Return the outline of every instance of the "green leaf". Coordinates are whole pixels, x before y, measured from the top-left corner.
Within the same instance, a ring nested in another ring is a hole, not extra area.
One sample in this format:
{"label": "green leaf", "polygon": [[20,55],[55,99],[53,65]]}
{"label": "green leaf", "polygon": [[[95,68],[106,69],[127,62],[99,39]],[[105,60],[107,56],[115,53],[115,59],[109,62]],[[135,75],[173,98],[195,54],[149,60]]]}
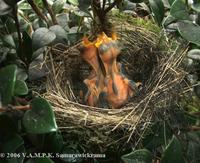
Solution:
{"label": "green leaf", "polygon": [[4,15],[8,14],[12,12],[13,8],[11,7],[6,3],[2,0],[0,2],[0,15]]}
{"label": "green leaf", "polygon": [[179,22],[178,25],[178,30],[182,37],[188,41],[195,44],[200,46],[200,26],[192,23],[193,22]]}
{"label": "green leaf", "polygon": [[136,3],[140,3],[146,0],[128,0],[131,2]]}
{"label": "green leaf", "polygon": [[161,163],[183,163],[185,162],[183,156],[182,149],[181,145],[179,141],[176,137],[177,136],[173,136],[170,142],[167,146],[163,154],[161,159]]}
{"label": "green leaf", "polygon": [[34,158],[30,159],[27,161],[25,162],[28,163],[55,163],[49,158],[35,158],[33,159]]}
{"label": "green leaf", "polygon": [[197,134],[200,133],[200,132],[188,132],[187,135],[188,146],[187,147],[187,156],[188,160],[190,160],[192,162],[198,162],[200,159],[200,154],[199,156],[200,150],[200,136]]}
{"label": "green leaf", "polygon": [[127,163],[151,163],[153,158],[153,157],[150,151],[146,149],[138,149],[140,150],[136,150],[128,154],[124,155],[121,157],[124,162]]}
{"label": "green leaf", "polygon": [[[54,132],[46,134],[44,139],[43,146],[43,150],[48,152],[52,152],[56,153],[56,152],[60,153],[62,148],[64,144],[63,139],[61,133],[57,132]],[[52,143],[49,143],[50,142]]]}
{"label": "green leaf", "polygon": [[15,85],[14,95],[26,95],[28,92],[28,88],[25,82],[21,80],[16,80]]}
{"label": "green leaf", "polygon": [[73,44],[79,40],[83,37],[83,33],[68,33],[68,40],[69,40],[71,44]]}
{"label": "green leaf", "polygon": [[16,149],[13,153],[16,153],[13,155],[17,155],[15,156],[17,157],[9,158],[6,159],[6,163],[23,163],[24,162],[24,158],[25,158],[22,153],[26,153],[25,150],[25,149],[24,145],[22,145]]}
{"label": "green leaf", "polygon": [[59,25],[55,25],[53,26],[52,26],[48,29],[51,31],[56,35],[56,38],[53,43],[55,44],[56,43],[66,43],[67,41],[67,36],[66,31],[63,29],[64,28]]}
{"label": "green leaf", "polygon": [[32,40],[29,35],[25,30],[22,34],[22,38],[23,42],[22,43],[22,47],[18,47],[17,51],[18,55],[22,61],[23,61],[27,64],[31,63],[32,59],[33,51],[32,44]]}
{"label": "green leaf", "polygon": [[157,148],[165,144],[166,141],[170,140],[172,136],[172,132],[169,126],[170,125],[168,125],[164,122],[157,122],[153,124],[145,136],[142,143],[145,147],[146,148],[150,150],[156,149]]}
{"label": "green leaf", "polygon": [[13,94],[14,94],[14,89],[16,77],[16,66],[14,65],[9,65],[1,69],[0,70],[0,98],[3,105],[7,105],[11,102]]}
{"label": "green leaf", "polygon": [[82,19],[82,16],[80,16],[75,13],[70,13],[69,16],[70,21],[69,22],[69,27],[71,27],[78,26],[80,23]]}
{"label": "green leaf", "polygon": [[62,13],[57,15],[56,16],[57,20],[59,25],[62,26],[65,30],[66,31],[70,30],[69,29],[68,22],[69,22],[69,18],[67,13]]}
{"label": "green leaf", "polygon": [[[31,65],[31,64],[37,60],[39,58],[41,57],[39,56],[44,56],[43,55],[47,49],[47,47],[43,47],[39,49],[38,49],[35,51],[34,52],[32,58],[33,61],[31,62],[30,67]],[[42,58],[43,58],[44,57],[42,57]],[[43,59],[42,60],[43,62]]]}
{"label": "green leaf", "polygon": [[172,23],[176,21],[177,19],[170,15],[169,15],[164,19],[163,23],[163,27],[164,25],[165,27]]}
{"label": "green leaf", "polygon": [[31,110],[26,111],[26,112],[23,118],[23,124],[25,128],[28,133],[39,134],[49,133],[50,132],[57,131],[57,127],[54,113],[53,112],[51,105],[44,99],[42,98],[35,98],[31,103]]}
{"label": "green leaf", "polygon": [[191,8],[197,12],[200,12],[200,1],[198,0],[193,0],[193,2],[191,6]]}
{"label": "green leaf", "polygon": [[60,13],[60,12],[63,8],[63,7],[66,2],[66,0],[58,0],[54,2],[52,6],[52,9],[54,13]]}
{"label": "green leaf", "polygon": [[28,77],[27,73],[24,69],[17,67],[16,78],[18,80],[20,80],[25,81]]}
{"label": "green leaf", "polygon": [[[14,22],[13,18],[5,16],[3,17],[7,19],[4,19],[3,23],[4,23],[6,27],[9,32],[9,33],[13,35],[13,39],[15,40],[15,45],[18,45],[16,43],[16,39],[18,42],[18,37],[16,32],[16,28],[15,21]],[[15,33],[17,37],[14,37]]]}
{"label": "green leaf", "polygon": [[13,135],[12,135],[8,137],[7,137],[6,141],[4,141],[1,145],[1,150],[5,153],[13,153],[24,144],[24,142],[21,136],[20,136],[16,134],[15,134]]}
{"label": "green leaf", "polygon": [[33,42],[33,47],[34,51],[38,49],[48,45],[53,42],[56,37],[56,36],[53,32],[48,29],[44,27],[37,29],[33,34],[32,40]]}
{"label": "green leaf", "polygon": [[68,14],[64,13],[56,15],[56,19],[57,19],[59,25],[62,26],[67,32],[69,29],[68,23],[69,19]]}
{"label": "green leaf", "polygon": [[1,144],[1,152],[5,153],[10,154],[10,158],[7,154],[8,157],[5,158],[5,163],[23,163],[24,157],[22,154],[23,153],[25,153],[24,142],[21,136],[20,136],[16,134],[12,134],[14,135],[9,135]]}
{"label": "green leaf", "polygon": [[13,119],[11,119],[8,115],[2,114],[0,116],[0,129],[1,133],[0,137],[0,141],[4,139],[3,137],[8,137],[8,135],[15,134],[17,131],[17,126]]}
{"label": "green leaf", "polygon": [[193,49],[189,51],[188,51],[187,55],[189,59],[190,58],[194,60],[200,61],[200,49]]}
{"label": "green leaf", "polygon": [[164,17],[164,11],[165,13],[164,5],[162,1],[163,0],[149,0],[150,6],[151,9],[153,13],[153,16],[154,20],[159,24],[157,25],[161,25]]}
{"label": "green leaf", "polygon": [[188,11],[187,6],[185,0],[175,0],[171,7],[170,12],[171,15],[176,18],[180,20],[191,20],[189,14],[189,9]]}
{"label": "green leaf", "polygon": [[79,6],[78,4],[79,9],[83,11],[87,11],[89,7],[91,4],[91,0],[78,0]]}
{"label": "green leaf", "polygon": [[23,41],[22,45],[21,54],[22,52],[24,57],[25,56],[27,61],[28,61],[29,64],[32,60],[33,51],[32,44],[32,40],[27,32],[24,31],[23,34],[23,38],[22,36]]}
{"label": "green leaf", "polygon": [[3,0],[4,2],[10,6],[14,7],[17,3],[18,2],[21,0]]}
{"label": "green leaf", "polygon": [[77,6],[79,4],[78,1],[79,0],[68,0],[68,2],[72,4]]}
{"label": "green leaf", "polygon": [[5,44],[6,45],[9,47],[14,48],[16,47],[13,37],[11,34],[7,34],[9,35],[4,35],[2,41],[3,39],[3,41]]}
{"label": "green leaf", "polygon": [[168,1],[170,5],[171,6],[174,2],[176,0],[168,0]]}
{"label": "green leaf", "polygon": [[0,47],[0,64],[7,59],[7,55],[9,54],[10,50],[10,49],[6,47],[2,47],[1,49]]}

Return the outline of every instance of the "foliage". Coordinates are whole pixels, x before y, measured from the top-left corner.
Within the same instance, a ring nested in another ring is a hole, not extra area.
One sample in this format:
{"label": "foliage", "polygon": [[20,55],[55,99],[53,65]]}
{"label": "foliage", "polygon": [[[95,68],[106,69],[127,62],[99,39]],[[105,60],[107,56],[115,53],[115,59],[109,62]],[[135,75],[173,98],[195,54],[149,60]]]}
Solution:
{"label": "foliage", "polygon": [[[1,87],[0,93],[1,97],[1,101],[0,120],[1,125],[0,126],[1,133],[0,140],[0,151],[6,153],[19,153],[32,152],[40,146],[35,146],[29,142],[35,141],[37,139],[33,137],[35,137],[39,134],[59,133],[56,126],[55,117],[51,107],[45,99],[39,98],[34,98],[29,107],[29,105],[24,106],[20,105],[20,101],[18,99],[22,96],[27,94],[28,90],[25,82],[20,80],[16,80],[17,76],[16,69],[18,68],[14,65],[8,65],[0,70],[0,75],[1,79],[0,83]],[[10,162],[15,161],[7,156],[6,161]],[[24,159],[21,154],[19,163]],[[28,144],[29,148],[24,149]],[[29,139],[28,143],[24,140]],[[28,110],[24,112],[21,110]],[[55,136],[52,140],[57,138]],[[19,158],[19,155],[15,157]]]}
{"label": "foliage", "polygon": [[159,25],[163,24],[162,23],[162,21],[164,17],[164,5],[162,1],[160,0],[149,0],[151,9],[153,14],[154,14],[153,16],[155,20],[158,24]]}
{"label": "foliage", "polygon": [[128,154],[122,156],[122,160],[127,163],[135,162],[146,163],[151,163],[152,161],[152,155],[148,150],[144,149],[139,149],[141,150],[136,150]]}

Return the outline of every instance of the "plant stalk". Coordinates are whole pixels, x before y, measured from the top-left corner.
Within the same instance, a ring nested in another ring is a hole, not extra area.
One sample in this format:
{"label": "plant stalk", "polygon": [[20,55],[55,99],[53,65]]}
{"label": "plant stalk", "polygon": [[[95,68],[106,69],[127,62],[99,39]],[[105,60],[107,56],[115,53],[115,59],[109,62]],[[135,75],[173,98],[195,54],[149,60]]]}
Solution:
{"label": "plant stalk", "polygon": [[28,2],[31,6],[34,11],[40,18],[46,22],[49,27],[50,25],[47,18],[41,11],[34,2],[33,0],[27,0]]}
{"label": "plant stalk", "polygon": [[47,0],[42,0],[43,3],[45,7],[49,13],[51,17],[52,21],[54,25],[58,24],[56,17],[51,7],[48,3]]}
{"label": "plant stalk", "polygon": [[20,30],[20,26],[17,14],[18,14],[18,10],[16,5],[15,7],[14,5],[12,13],[13,14],[13,18],[15,22],[15,24],[17,31],[18,38],[19,44],[19,48],[22,48],[22,39]]}
{"label": "plant stalk", "polygon": [[7,108],[0,108],[0,112],[4,112],[12,110],[18,110],[25,111],[31,109],[30,105],[25,105],[23,106],[10,106]]}

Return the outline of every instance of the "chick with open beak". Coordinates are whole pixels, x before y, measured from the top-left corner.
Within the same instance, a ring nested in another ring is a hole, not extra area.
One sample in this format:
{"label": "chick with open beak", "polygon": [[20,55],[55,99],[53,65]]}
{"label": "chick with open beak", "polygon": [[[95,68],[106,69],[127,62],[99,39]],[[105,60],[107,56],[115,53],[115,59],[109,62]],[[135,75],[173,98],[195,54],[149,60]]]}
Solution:
{"label": "chick with open beak", "polygon": [[84,80],[84,82],[86,85],[88,89],[88,90],[85,96],[84,100],[86,103],[87,104],[91,106],[96,106],[97,104],[99,95],[104,86],[103,81],[104,83],[104,77],[102,73],[98,59],[98,52],[96,47],[93,42],[90,42],[87,37],[84,37],[83,40],[83,46],[84,46],[82,50],[81,55],[84,60],[90,64],[93,69],[88,78]]}
{"label": "chick with open beak", "polygon": [[[98,37],[96,45],[97,48],[98,46],[99,55],[102,61],[106,71],[105,81],[106,93],[106,98],[108,102],[111,106],[113,108],[119,108],[125,104],[128,100],[138,92],[138,85],[131,81],[122,73],[121,68],[121,64],[117,62],[117,58],[121,51],[119,47],[116,35],[112,35],[112,37],[107,37],[105,33],[103,33]],[[98,41],[99,38],[100,41]]]}

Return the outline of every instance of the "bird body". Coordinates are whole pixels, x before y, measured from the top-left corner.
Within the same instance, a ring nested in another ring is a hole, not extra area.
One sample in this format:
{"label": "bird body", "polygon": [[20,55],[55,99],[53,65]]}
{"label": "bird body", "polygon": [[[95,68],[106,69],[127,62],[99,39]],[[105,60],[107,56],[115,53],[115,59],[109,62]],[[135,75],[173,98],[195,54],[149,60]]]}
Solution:
{"label": "bird body", "polygon": [[[121,64],[117,62],[117,58],[121,51],[116,40],[117,39],[116,35],[112,35],[112,37],[108,37],[103,33],[97,37],[97,38],[94,42],[90,42],[85,36],[83,39],[84,50],[81,54],[83,59],[87,62],[92,66],[93,70],[87,79],[83,80],[88,89],[88,91],[85,96],[85,100],[88,105],[92,106],[96,106],[107,107],[110,105],[114,108],[119,108],[125,104],[130,98],[138,92],[138,85],[130,80],[122,73],[121,68]],[[105,74],[102,73],[103,71],[101,67],[99,61],[99,57],[105,70]]]}
{"label": "bird body", "polygon": [[115,77],[108,79],[107,86],[107,99],[109,103],[110,103],[113,108],[118,108],[124,104],[128,101],[129,93],[128,94],[129,90],[129,86],[125,81],[122,76],[118,74],[114,74],[114,76]]}
{"label": "bird body", "polygon": [[84,50],[83,48],[82,54],[82,58],[91,65],[93,69],[88,78],[84,80],[84,82],[88,88],[88,90],[85,96],[85,100],[87,104],[91,106],[95,106],[97,104],[99,95],[104,86],[103,81],[104,80],[103,73],[102,73],[98,59],[97,53],[97,49],[95,45],[91,42],[87,39],[89,38],[83,38]]}

